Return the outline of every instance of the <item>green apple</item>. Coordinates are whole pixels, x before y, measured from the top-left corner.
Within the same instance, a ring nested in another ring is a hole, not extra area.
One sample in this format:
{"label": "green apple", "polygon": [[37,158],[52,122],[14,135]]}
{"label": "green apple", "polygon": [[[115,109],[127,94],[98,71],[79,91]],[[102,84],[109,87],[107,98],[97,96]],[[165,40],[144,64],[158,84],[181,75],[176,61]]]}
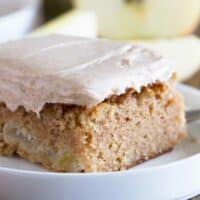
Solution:
{"label": "green apple", "polygon": [[86,37],[96,37],[97,35],[97,22],[96,15],[91,12],[82,11],[76,10],[72,10],[72,11],[65,13],[51,21],[50,21],[37,29],[33,32],[32,31],[31,36],[43,35],[54,34],[52,33],[61,34],[70,35]]}
{"label": "green apple", "polygon": [[168,37],[186,34],[194,30],[199,21],[200,15],[200,0],[74,0],[75,6],[78,8],[95,11],[96,15],[97,14],[99,26],[99,35],[115,39],[147,38],[158,37]]}

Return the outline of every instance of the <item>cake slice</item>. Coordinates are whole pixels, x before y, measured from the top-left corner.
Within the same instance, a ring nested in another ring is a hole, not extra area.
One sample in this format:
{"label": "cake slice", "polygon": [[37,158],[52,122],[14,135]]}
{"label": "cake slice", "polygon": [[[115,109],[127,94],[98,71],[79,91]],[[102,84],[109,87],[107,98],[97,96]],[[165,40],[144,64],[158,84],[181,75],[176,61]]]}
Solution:
{"label": "cake slice", "polygon": [[184,108],[183,99],[174,87],[175,75],[170,62],[159,54],[136,45],[113,42],[108,40],[79,38],[56,35],[43,37],[29,38],[0,45],[0,154],[7,156],[15,154],[34,163],[39,163],[50,171],[75,172],[114,171],[126,169],[171,150],[174,146],[186,136],[185,129]]}

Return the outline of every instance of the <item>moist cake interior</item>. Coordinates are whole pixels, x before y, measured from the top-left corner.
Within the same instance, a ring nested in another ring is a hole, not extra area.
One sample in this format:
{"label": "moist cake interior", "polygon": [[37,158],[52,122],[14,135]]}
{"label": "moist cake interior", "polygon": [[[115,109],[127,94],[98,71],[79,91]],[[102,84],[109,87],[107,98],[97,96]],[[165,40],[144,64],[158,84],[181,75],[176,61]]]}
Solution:
{"label": "moist cake interior", "polygon": [[23,107],[18,108],[15,112],[11,112],[3,102],[0,106],[0,123],[1,127],[0,142],[0,150],[1,154],[9,156],[16,153],[22,157],[36,163],[40,163],[48,169],[55,171],[71,171],[75,172],[92,171],[113,171],[125,169],[149,159],[157,156],[172,149],[174,145],[181,141],[185,136],[184,119],[182,97],[172,88],[171,83],[163,84],[158,83],[142,89],[140,94],[129,88],[124,95],[117,96],[113,96],[107,99],[93,108],[88,109],[80,106],[59,104],[46,104],[40,114],[40,119],[34,112],[26,112]]}

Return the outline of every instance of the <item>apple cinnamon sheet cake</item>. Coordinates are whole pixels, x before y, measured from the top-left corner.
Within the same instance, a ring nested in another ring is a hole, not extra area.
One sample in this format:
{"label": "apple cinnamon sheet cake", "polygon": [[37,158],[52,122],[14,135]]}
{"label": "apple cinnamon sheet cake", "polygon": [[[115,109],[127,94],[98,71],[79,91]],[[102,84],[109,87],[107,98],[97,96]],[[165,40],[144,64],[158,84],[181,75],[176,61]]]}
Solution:
{"label": "apple cinnamon sheet cake", "polygon": [[126,169],[171,150],[173,146],[182,140],[186,134],[185,130],[184,107],[182,96],[175,90],[175,74],[170,62],[160,54],[136,45],[100,39],[90,39],[57,35],[43,37],[27,38],[17,41],[8,42],[0,45],[0,154],[6,156],[16,155],[35,163],[39,163],[49,170],[61,172],[79,172],[114,171]]}

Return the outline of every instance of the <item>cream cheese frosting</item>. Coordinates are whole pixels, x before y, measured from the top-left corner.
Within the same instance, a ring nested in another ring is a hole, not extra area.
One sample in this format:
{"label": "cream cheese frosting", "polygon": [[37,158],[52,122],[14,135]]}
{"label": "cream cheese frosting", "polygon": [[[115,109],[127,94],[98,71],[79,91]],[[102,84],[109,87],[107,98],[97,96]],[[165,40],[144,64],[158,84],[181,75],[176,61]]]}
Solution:
{"label": "cream cheese frosting", "polygon": [[123,94],[127,88],[133,88],[139,92],[142,87],[157,82],[166,82],[170,77],[174,71],[171,63],[164,57],[160,54],[136,45],[124,43],[120,43],[101,39],[90,39],[58,35],[53,35],[49,36],[32,38],[27,38],[22,40],[5,43],[0,45],[0,102],[4,102],[13,112],[20,106],[24,106],[27,111],[32,111],[38,114],[46,103],[60,103],[87,106],[89,107],[97,104],[113,94]]}

